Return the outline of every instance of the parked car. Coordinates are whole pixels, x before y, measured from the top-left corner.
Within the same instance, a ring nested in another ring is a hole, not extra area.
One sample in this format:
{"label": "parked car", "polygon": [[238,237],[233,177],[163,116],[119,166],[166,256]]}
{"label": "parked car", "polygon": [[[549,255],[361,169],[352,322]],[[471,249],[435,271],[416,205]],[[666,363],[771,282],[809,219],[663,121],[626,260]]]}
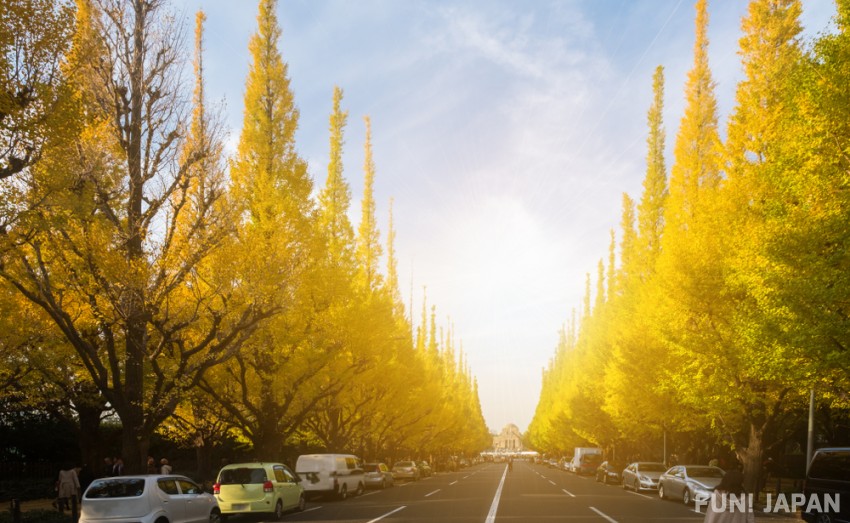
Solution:
{"label": "parked car", "polygon": [[623,464],[613,461],[603,461],[596,470],[596,481],[605,483],[606,484],[620,484],[622,480],[622,471],[625,468]]}
{"label": "parked car", "polygon": [[691,504],[697,497],[708,499],[723,476],[724,472],[720,467],[696,465],[681,465],[672,467],[660,475],[658,489],[660,499],[670,498],[679,499],[686,505]]}
{"label": "parked car", "polygon": [[421,477],[429,477],[433,475],[433,470],[427,461],[422,461],[417,463],[418,468],[419,468],[421,473]]}
{"label": "parked car", "polygon": [[420,479],[421,472],[414,461],[400,461],[395,463],[392,469],[392,474],[395,480],[404,479],[416,481]]}
{"label": "parked car", "polygon": [[306,495],[309,498],[321,495],[334,495],[341,499],[345,499],[351,494],[359,495],[363,493],[365,486],[364,472],[360,459],[356,456],[348,454],[312,454],[299,456],[296,463],[296,472],[300,479]]}
{"label": "parked car", "polygon": [[206,523],[215,522],[220,519],[220,511],[215,497],[203,491],[200,486],[188,478],[177,475],[146,475],[144,476],[129,476],[111,477],[94,480],[83,494],[79,522],[86,523],[113,523],[117,521],[132,521],[142,523],[150,523],[165,520],[171,523]]}
{"label": "parked car", "polygon": [[806,505],[802,513],[802,517],[806,522],[829,523],[850,522],[850,448],[823,448],[816,451],[812,459],[803,489],[806,500]]}
{"label": "parked car", "polygon": [[285,512],[293,510],[303,511],[306,504],[306,496],[297,476],[285,465],[278,463],[251,462],[226,465],[219,471],[216,482],[213,486],[213,492],[218,502],[224,521],[229,515],[265,513],[273,514],[276,520],[280,520]]}
{"label": "parked car", "polygon": [[388,466],[384,463],[368,463],[363,465],[364,475],[364,483],[367,488],[379,488],[383,489],[394,485],[394,479],[392,473]]}
{"label": "parked car", "polygon": [[622,471],[622,484],[624,489],[633,488],[637,493],[642,489],[646,489],[657,490],[659,478],[668,468],[661,462],[633,462]]}
{"label": "parked car", "polygon": [[579,459],[581,460],[573,460],[574,472],[579,475],[594,475],[602,460],[602,454],[586,454]]}

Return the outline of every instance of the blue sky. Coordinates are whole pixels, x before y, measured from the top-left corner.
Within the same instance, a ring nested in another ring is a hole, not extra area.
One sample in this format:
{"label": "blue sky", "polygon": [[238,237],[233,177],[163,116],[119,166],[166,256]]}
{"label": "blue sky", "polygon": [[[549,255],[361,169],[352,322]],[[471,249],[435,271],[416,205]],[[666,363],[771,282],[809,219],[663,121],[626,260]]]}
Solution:
{"label": "blue sky", "polygon": [[[352,220],[357,223],[362,185],[364,114],[371,117],[377,175],[375,189],[382,232],[385,236],[389,201],[393,197],[402,291],[419,319],[424,286],[442,324],[452,323],[479,384],[484,417],[493,432],[512,422],[524,430],[532,419],[540,390],[541,371],[554,353],[560,328],[581,301],[587,271],[595,276],[598,259],[607,257],[610,230],[619,226],[622,192],[638,197],[644,172],[647,109],[651,100],[651,75],[657,65],[665,66],[665,119],[669,169],[675,135],[682,112],[684,78],[691,65],[694,25],[693,0],[472,0],[468,1],[382,0],[280,0],[278,14],[283,31],[281,48],[301,115],[297,146],[319,188],[325,182],[328,152],[328,122],[334,85],[343,88],[350,121],[346,132],[345,173],[353,192]],[[242,99],[249,62],[247,43],[256,26],[256,2],[247,0],[173,0],[178,13],[187,20],[189,35],[194,11],[202,7],[207,15],[205,67],[209,99],[224,100],[231,147],[237,142],[242,116]],[[734,103],[735,84],[742,74],[736,47],[747,2],[740,0],[710,1],[710,57],[723,124]],[[803,25],[808,36],[827,30],[835,10],[831,0],[804,0]]]}

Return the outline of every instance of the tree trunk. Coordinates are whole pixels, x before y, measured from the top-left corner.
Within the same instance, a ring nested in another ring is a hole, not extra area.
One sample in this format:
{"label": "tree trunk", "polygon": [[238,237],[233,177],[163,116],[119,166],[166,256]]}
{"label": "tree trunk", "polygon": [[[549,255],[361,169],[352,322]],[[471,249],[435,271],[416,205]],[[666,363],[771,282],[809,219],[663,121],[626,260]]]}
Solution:
{"label": "tree trunk", "polygon": [[758,494],[763,457],[764,447],[764,426],[751,422],[750,427],[747,447],[740,450],[736,453],[743,465],[744,482],[744,486],[747,492]]}

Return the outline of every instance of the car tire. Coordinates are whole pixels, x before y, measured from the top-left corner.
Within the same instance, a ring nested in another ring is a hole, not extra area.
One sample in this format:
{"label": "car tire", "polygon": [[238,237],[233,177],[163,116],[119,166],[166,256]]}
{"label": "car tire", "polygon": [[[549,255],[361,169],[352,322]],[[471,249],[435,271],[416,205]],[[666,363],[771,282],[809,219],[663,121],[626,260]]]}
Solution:
{"label": "car tire", "polygon": [[274,519],[277,521],[281,521],[283,518],[284,513],[282,500],[278,500],[275,506],[274,515]]}
{"label": "car tire", "polygon": [[690,505],[691,501],[692,501],[690,491],[688,488],[685,488],[683,492],[682,498],[683,504],[688,505]]}
{"label": "car tire", "polygon": [[297,509],[299,512],[303,512],[306,508],[306,496],[302,493],[299,498]]}
{"label": "car tire", "polygon": [[659,484],[658,494],[659,494],[660,499],[664,500],[666,499],[664,486],[661,484]]}
{"label": "car tire", "polygon": [[348,495],[346,483],[345,485],[344,482],[340,488],[338,495],[339,499],[343,500],[347,499]]}
{"label": "car tire", "polygon": [[220,523],[223,521],[223,517],[219,510],[215,509],[211,511],[209,519],[209,523]]}

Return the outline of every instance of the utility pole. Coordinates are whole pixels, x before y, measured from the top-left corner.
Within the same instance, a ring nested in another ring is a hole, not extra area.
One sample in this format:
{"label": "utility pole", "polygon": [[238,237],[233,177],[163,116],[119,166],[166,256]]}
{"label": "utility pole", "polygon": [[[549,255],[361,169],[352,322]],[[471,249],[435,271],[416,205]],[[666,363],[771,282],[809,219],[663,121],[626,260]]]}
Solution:
{"label": "utility pole", "polygon": [[814,387],[810,391],[810,401],[809,410],[808,429],[807,442],[806,465],[806,473],[808,474],[814,451],[814,434],[815,392]]}

